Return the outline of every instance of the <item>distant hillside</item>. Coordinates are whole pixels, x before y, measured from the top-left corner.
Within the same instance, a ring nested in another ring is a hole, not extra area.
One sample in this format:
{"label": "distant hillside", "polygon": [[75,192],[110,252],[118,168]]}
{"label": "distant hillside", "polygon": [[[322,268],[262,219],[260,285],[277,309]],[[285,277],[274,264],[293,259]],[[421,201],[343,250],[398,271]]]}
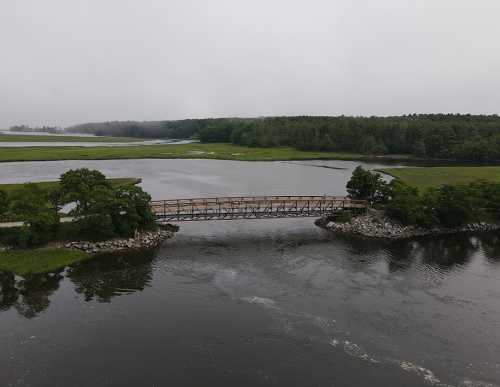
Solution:
{"label": "distant hillside", "polygon": [[386,117],[270,117],[258,120],[242,122],[225,122],[207,126],[197,133],[201,142],[230,142],[240,145],[260,147],[289,146],[302,150],[346,152],[371,155],[384,154],[409,154],[424,158],[456,159],[475,161],[500,161],[500,117],[496,115],[442,114],[415,115]]}
{"label": "distant hillside", "polygon": [[500,117],[496,115],[444,114],[414,114],[405,116],[375,117],[350,117],[346,116],[330,117],[307,116],[285,117],[271,117],[244,119],[234,118],[204,119],[192,119],[175,121],[121,122],[92,123],[74,126],[67,129],[72,132],[92,133],[98,135],[149,138],[190,138],[194,136],[202,142],[232,142],[233,144],[257,147],[289,146],[300,150],[329,151],[365,154],[369,155],[388,154],[407,154],[425,158],[455,159],[474,161],[500,161]]}
{"label": "distant hillside", "polygon": [[142,138],[159,138],[182,139],[191,138],[199,131],[209,126],[218,126],[222,124],[234,123],[244,121],[249,121],[249,119],[231,118],[220,118],[216,119],[193,119],[160,121],[117,121],[90,123],[80,124],[68,127],[65,130],[72,133],[81,133],[94,134],[100,136],[120,136]]}

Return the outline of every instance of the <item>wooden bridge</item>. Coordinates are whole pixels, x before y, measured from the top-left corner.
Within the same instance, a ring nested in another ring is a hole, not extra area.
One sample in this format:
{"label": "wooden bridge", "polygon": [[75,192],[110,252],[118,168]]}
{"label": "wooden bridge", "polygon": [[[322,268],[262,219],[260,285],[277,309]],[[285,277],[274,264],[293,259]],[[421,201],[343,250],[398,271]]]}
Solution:
{"label": "wooden bridge", "polygon": [[150,202],[158,222],[223,220],[304,217],[320,217],[347,210],[354,213],[365,212],[369,203],[359,200],[352,200],[346,197],[326,196],[255,196],[251,197],[225,197],[209,198],[175,199],[156,201]]}

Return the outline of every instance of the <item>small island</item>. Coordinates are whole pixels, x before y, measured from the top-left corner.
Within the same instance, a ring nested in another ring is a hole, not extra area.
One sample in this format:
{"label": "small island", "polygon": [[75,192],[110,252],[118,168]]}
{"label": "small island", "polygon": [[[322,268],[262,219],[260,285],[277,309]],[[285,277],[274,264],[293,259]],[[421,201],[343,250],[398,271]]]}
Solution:
{"label": "small island", "polygon": [[355,216],[346,211],[316,220],[316,225],[335,232],[359,235],[372,238],[401,239],[430,235],[464,232],[490,231],[500,229],[500,183],[489,181],[479,180],[464,184],[452,185],[444,184],[420,189],[397,178],[388,183],[382,177],[380,173],[368,171],[359,165],[354,171],[346,186],[350,198],[365,200],[371,204],[365,214]]}
{"label": "small island", "polygon": [[[0,270],[12,271],[20,275],[25,275],[48,272],[94,256],[98,254],[131,249],[153,248],[172,236],[176,230],[172,227],[167,228],[158,226],[150,206],[151,197],[137,185],[139,179],[108,179],[100,171],[83,168],[64,172],[58,182],[48,182],[4,185],[0,187]],[[66,214],[62,212],[63,208],[70,208]]]}

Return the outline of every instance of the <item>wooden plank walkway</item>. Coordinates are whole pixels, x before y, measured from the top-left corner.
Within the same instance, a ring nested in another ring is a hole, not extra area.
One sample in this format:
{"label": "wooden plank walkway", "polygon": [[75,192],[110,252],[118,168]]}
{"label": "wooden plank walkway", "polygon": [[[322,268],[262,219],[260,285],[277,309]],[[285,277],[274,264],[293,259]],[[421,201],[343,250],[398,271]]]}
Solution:
{"label": "wooden plank walkway", "polygon": [[367,201],[355,200],[346,197],[328,196],[271,196],[227,197],[179,199],[152,201],[151,206],[156,216],[158,222],[222,220],[279,218],[298,217],[319,217],[347,210],[358,213],[366,211],[368,205]]}

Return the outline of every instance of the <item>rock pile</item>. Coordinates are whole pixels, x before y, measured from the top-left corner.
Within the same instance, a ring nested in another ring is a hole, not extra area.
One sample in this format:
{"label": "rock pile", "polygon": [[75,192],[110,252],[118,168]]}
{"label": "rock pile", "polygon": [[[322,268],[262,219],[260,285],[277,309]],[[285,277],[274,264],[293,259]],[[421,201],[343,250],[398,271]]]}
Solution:
{"label": "rock pile", "polygon": [[63,247],[70,249],[83,251],[87,253],[92,254],[130,249],[136,249],[151,248],[159,246],[165,240],[173,237],[174,233],[171,231],[161,229],[153,232],[137,233],[134,238],[124,239],[116,239],[100,242],[95,242],[77,241],[66,243]]}
{"label": "rock pile", "polygon": [[413,226],[406,226],[399,223],[378,213],[369,213],[365,215],[354,217],[350,222],[344,223],[338,223],[326,218],[322,218],[316,221],[317,226],[336,232],[351,234],[355,234],[373,238],[402,239],[428,235],[444,234],[448,234],[460,232],[481,231],[490,231],[500,229],[500,225],[496,224],[489,224],[484,222],[469,224],[460,228],[435,228],[429,229]]}

